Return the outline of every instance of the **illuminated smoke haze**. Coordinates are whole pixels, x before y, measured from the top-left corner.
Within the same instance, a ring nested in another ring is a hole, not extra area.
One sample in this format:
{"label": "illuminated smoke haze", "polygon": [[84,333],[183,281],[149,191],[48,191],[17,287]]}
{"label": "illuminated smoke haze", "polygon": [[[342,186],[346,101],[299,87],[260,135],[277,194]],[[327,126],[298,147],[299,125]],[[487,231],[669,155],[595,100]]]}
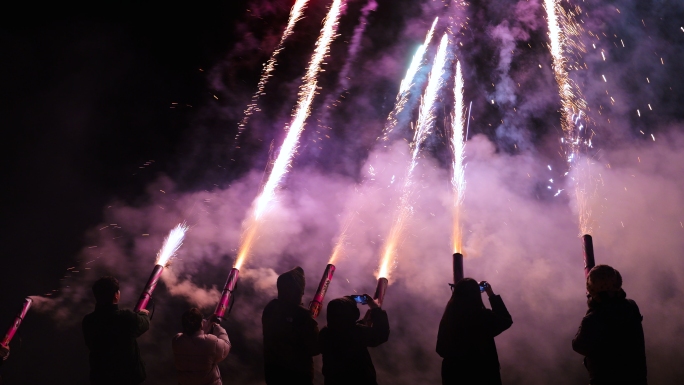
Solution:
{"label": "illuminated smoke haze", "polygon": [[[504,384],[585,384],[588,377],[580,356],[569,347],[586,307],[581,247],[571,173],[561,155],[560,101],[545,37],[544,11],[538,0],[517,2],[474,2],[464,9],[435,0],[411,5],[397,25],[382,24],[382,15],[397,15],[390,2],[381,0],[369,20],[356,62],[350,65],[348,95],[331,117],[331,138],[306,142],[271,208],[265,215],[248,264],[241,271],[234,307],[225,324],[234,347],[229,357],[220,367],[226,383],[263,384],[260,315],[266,303],[276,295],[276,275],[300,264],[308,275],[304,302],[309,302],[340,234],[345,234],[343,255],[335,261],[337,269],[325,300],[353,293],[373,293],[376,281],[374,274],[401,195],[401,178],[412,155],[408,144],[402,138],[377,144],[412,55],[436,16],[448,21],[451,11],[465,12],[470,25],[457,38],[464,82],[464,104],[474,103],[465,155],[467,186],[461,217],[466,276],[489,281],[506,303],[515,324],[496,339]],[[684,31],[666,15],[682,11],[682,6],[653,3],[649,9],[630,0],[607,4],[593,0],[585,4],[584,28],[601,39],[585,34],[587,69],[577,75],[597,137],[586,167],[601,183],[590,204],[595,212],[593,233],[597,263],[611,264],[623,274],[625,292],[639,304],[644,320],[650,383],[676,383],[682,377],[684,300],[684,179],[682,119],[675,102],[682,98],[673,69],[684,57],[668,45],[683,42]],[[228,181],[219,181],[211,188],[188,188],[182,177],[160,175],[135,204],[114,200],[103,209],[101,225],[89,229],[73,270],[53,297],[37,296],[31,315],[54,320],[56,331],[80,327],[81,317],[93,309],[90,284],[102,274],[115,274],[122,282],[122,306],[132,307],[147,278],[154,257],[170,228],[185,220],[190,227],[181,247],[155,292],[155,313],[150,331],[139,339],[150,385],[175,382],[169,339],[180,330],[180,314],[194,304],[210,314],[239,247],[242,223],[263,182],[264,159]],[[443,152],[447,141],[440,115],[431,143],[416,166],[414,211],[398,248],[402,256],[394,268],[384,304],[392,330],[389,342],[371,351],[380,384],[439,383],[441,360],[434,351],[439,321],[450,294],[452,217],[451,161]],[[274,85],[286,100],[272,116],[255,115],[251,123],[266,144],[279,141],[301,76]],[[244,91],[239,102],[204,109],[205,116],[232,116],[236,125],[251,94]],[[210,79],[216,87],[229,91],[226,63],[220,63]],[[348,45],[332,47],[331,58],[346,57]],[[454,101],[445,96],[438,107],[450,113]],[[21,378],[18,369],[6,368],[5,380]],[[205,147],[209,154],[230,147],[222,143]],[[190,151],[184,171],[193,170],[195,152]],[[322,383],[320,358],[316,357],[316,383]],[[212,141],[199,133],[193,140],[205,144]],[[73,341],[73,347],[84,357],[81,341]],[[325,309],[317,321],[325,325]],[[397,35],[387,44],[387,32]],[[82,372],[74,383],[84,383]],[[455,86],[448,82],[445,95]]]}

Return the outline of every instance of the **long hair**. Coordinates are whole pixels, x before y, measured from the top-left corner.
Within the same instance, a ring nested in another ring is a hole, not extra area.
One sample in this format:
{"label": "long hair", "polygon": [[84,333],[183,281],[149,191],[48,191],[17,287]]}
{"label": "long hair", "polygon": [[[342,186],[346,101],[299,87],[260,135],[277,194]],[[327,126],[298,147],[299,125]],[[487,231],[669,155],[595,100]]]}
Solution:
{"label": "long hair", "polygon": [[478,282],[471,278],[465,278],[458,281],[454,287],[452,295],[445,309],[440,325],[440,335],[438,339],[438,352],[441,351],[441,354],[452,354],[457,350],[463,353],[463,349],[474,348],[477,344],[479,337],[472,334],[472,331],[476,329],[480,314],[485,307],[482,298]]}
{"label": "long hair", "polygon": [[460,280],[456,283],[451,297],[447,305],[445,313],[450,313],[457,318],[462,318],[477,314],[480,310],[485,308],[479,286],[478,282],[471,278],[465,278]]}

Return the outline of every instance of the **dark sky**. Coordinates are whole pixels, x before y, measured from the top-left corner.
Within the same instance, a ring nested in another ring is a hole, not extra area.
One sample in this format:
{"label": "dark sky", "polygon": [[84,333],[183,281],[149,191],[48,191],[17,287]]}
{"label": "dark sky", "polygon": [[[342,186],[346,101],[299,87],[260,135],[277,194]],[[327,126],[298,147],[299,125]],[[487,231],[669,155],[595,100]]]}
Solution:
{"label": "dark sky", "polygon": [[[312,1],[306,16],[286,45],[277,73],[261,103],[264,113],[257,114],[235,150],[236,124],[258,81],[259,71],[277,42],[292,1],[228,1],[220,3],[164,4],[118,4],[107,7],[56,7],[42,10],[39,18],[28,8],[4,15],[0,31],[0,116],[2,120],[2,209],[0,213],[0,328],[9,324],[24,296],[45,294],[60,287],[65,270],[80,263],[77,259],[87,240],[86,233],[105,219],[103,212],[113,201],[134,206],[150,203],[149,185],[161,175],[171,176],[180,192],[225,187],[251,169],[264,169],[271,141],[280,142],[296,91],[328,2]],[[466,14],[469,28],[455,38],[462,44],[467,100],[474,104],[472,133],[483,133],[497,144],[497,151],[517,155],[528,151],[555,165],[564,163],[557,155],[558,101],[547,48],[545,24],[514,16],[515,1],[472,2]],[[583,84],[591,106],[603,105],[628,127],[620,131],[609,129],[596,141],[607,149],[625,139],[643,141],[649,134],[680,130],[684,80],[679,74],[683,62],[684,22],[681,3],[654,1],[587,2],[587,8],[598,16],[587,18],[587,30],[599,28],[616,48],[621,38],[636,43],[587,71],[592,74],[605,73],[620,80],[610,95],[625,96],[612,106],[601,88]],[[349,102],[333,112],[333,120],[345,122],[331,129],[331,138],[319,146],[316,124],[309,123],[297,162],[360,180],[360,167],[381,131],[383,119],[392,108],[398,83],[408,60],[437,12],[430,2],[379,0],[378,10],[371,15],[359,59],[353,70],[359,75],[344,97],[367,102]],[[13,352],[15,383],[22,383],[16,373],[30,369],[29,359],[47,363],[44,370],[59,373],[62,379],[78,371],[76,384],[85,379],[85,351],[78,328],[54,332],[47,317],[27,317],[21,336],[25,352]],[[341,38],[333,44],[331,57],[343,57],[364,1],[350,1],[347,16],[340,25]],[[551,89],[510,102],[495,92],[508,76],[524,90]],[[510,32],[515,52],[511,64],[504,69],[505,38],[492,35],[493,27],[505,24]],[[343,60],[332,60],[320,81],[325,91],[335,86]],[[646,99],[659,108],[657,115],[634,116],[634,110],[646,111]],[[443,139],[435,139],[430,148],[444,164]],[[74,354],[74,360],[51,361],[55,354]],[[607,9],[624,8],[618,20]],[[370,68],[389,61],[399,58],[385,69]],[[370,127],[360,132],[352,129],[367,121]],[[537,20],[542,20],[542,8],[532,10]],[[316,111],[310,121],[321,117]]]}

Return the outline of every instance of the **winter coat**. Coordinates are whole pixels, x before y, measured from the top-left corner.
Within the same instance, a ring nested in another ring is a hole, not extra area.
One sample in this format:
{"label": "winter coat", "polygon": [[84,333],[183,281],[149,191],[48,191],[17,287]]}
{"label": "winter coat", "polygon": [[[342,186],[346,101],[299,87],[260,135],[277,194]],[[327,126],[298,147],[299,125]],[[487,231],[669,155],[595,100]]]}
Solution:
{"label": "winter coat", "polygon": [[442,369],[442,385],[465,384],[492,385],[501,383],[499,362],[494,337],[506,330],[512,325],[513,321],[502,299],[499,295],[489,297],[491,310],[485,308],[479,309],[474,314],[465,314],[457,320],[451,302],[447,307],[439,327],[436,351],[443,358]]}
{"label": "winter coat", "polygon": [[145,367],[141,357],[136,338],[140,336],[149,329],[149,316],[143,313],[135,313],[129,310],[119,310],[117,304],[97,304],[94,312],[85,316],[82,322],[82,328],[86,344],[89,350],[90,372],[90,382],[94,385],[118,385],[139,384],[146,378]]}
{"label": "winter coat", "polygon": [[643,328],[641,323],[643,318],[636,303],[632,300],[627,299],[622,291],[617,297],[599,303],[591,301],[589,308],[572,343],[573,350],[585,356],[584,363],[590,375],[590,384],[598,385],[611,384],[626,384],[643,385],[647,384],[647,374]]}
{"label": "winter coat", "polygon": [[323,328],[320,333],[319,342],[323,360],[323,372],[325,385],[377,385],[375,369],[367,348],[379,346],[388,340],[390,331],[387,314],[383,309],[375,308],[370,311],[370,318],[373,326],[367,326],[361,322],[357,323],[350,328],[341,329]]}
{"label": "winter coat", "polygon": [[318,354],[318,325],[311,315],[309,310],[300,305],[294,305],[278,299],[274,299],[265,308],[262,315],[265,373],[266,384],[285,384],[292,385],[313,383],[313,361],[312,357]]}
{"label": "winter coat", "polygon": [[222,385],[218,363],[225,359],[230,351],[231,345],[227,334],[224,328],[214,323],[211,334],[205,334],[202,329],[191,335],[180,333],[173,338],[172,345],[174,356],[174,362],[178,373],[179,385]]}

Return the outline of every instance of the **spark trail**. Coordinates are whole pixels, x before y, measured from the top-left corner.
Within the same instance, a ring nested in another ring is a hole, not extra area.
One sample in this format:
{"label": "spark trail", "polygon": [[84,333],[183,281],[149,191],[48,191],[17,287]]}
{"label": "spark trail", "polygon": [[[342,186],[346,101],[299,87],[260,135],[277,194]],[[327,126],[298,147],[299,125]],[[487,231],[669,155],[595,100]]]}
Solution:
{"label": "spark trail", "polygon": [[166,266],[171,258],[175,255],[178,250],[182,245],[185,234],[189,228],[185,222],[179,224],[171,230],[169,234],[165,239],[162,247],[159,251],[157,257],[156,265]]}
{"label": "spark trail", "polygon": [[274,163],[269,176],[262,190],[253,203],[253,208],[249,218],[246,223],[246,229],[242,239],[235,265],[235,268],[239,269],[248,255],[256,236],[258,225],[270,203],[274,201],[277,190],[280,186],[284,176],[288,172],[307,118],[310,114],[311,105],[316,93],[318,82],[318,76],[325,58],[328,54],[331,43],[337,35],[338,22],[347,0],[334,0],[325,19],[323,27],[316,43],[313,55],[299,91],[298,101],[284,141]]}
{"label": "spark trail", "polygon": [[296,23],[303,17],[303,13],[308,5],[309,0],[297,0],[293,6],[290,13],[287,25],[276,48],[263,68],[260,79],[257,86],[257,90],[253,96],[249,104],[243,113],[244,115],[238,126],[238,131],[235,138],[237,140],[248,123],[249,119],[257,110],[259,97],[264,94],[264,89],[277,63],[277,57],[282,50],[285,42],[293,32]]}
{"label": "spark trail", "polygon": [[574,21],[575,17],[581,10],[577,7],[570,11],[566,11],[562,6],[560,0],[544,0],[544,8],[546,8],[550,43],[549,47],[553,60],[553,67],[555,78],[559,86],[559,92],[562,106],[561,111],[561,126],[564,133],[563,143],[566,149],[566,158],[570,168],[577,169],[578,173],[574,181],[575,193],[578,206],[579,226],[581,234],[589,234],[591,230],[591,210],[588,204],[590,179],[584,164],[580,164],[580,151],[583,146],[591,145],[591,138],[586,132],[586,102],[575,82],[570,78],[567,64],[568,60],[565,55],[576,51],[585,52],[584,47],[578,39],[573,41],[573,37],[579,36],[582,30],[580,26]]}
{"label": "spark trail", "polygon": [[424,44],[420,45],[414,55],[404,78],[401,83],[399,92],[396,98],[397,101],[392,111],[387,118],[387,122],[383,131],[383,140],[387,140],[389,134],[398,124],[398,116],[404,109],[409,99],[409,91],[411,87],[415,82],[415,77],[424,61],[425,54],[434,34],[435,27],[438,21],[438,16],[434,21],[426,36]]}
{"label": "spark trail", "polygon": [[447,60],[448,38],[446,33],[442,38],[428,79],[428,83],[420,106],[418,119],[411,150],[411,161],[405,177],[403,189],[399,207],[389,235],[385,243],[377,278],[389,278],[390,270],[406,225],[412,213],[413,209],[411,205],[413,185],[413,172],[417,164],[418,156],[423,143],[435,123],[435,105],[440,90],[444,84],[444,75],[447,69]]}
{"label": "spark trail", "polygon": [[451,144],[453,152],[452,178],[451,182],[453,191],[453,230],[452,234],[453,252],[462,254],[462,236],[461,213],[465,190],[465,177],[463,164],[465,143],[464,130],[463,79],[461,69],[460,62],[456,63],[456,70],[454,92],[454,111],[452,119],[452,135]]}

